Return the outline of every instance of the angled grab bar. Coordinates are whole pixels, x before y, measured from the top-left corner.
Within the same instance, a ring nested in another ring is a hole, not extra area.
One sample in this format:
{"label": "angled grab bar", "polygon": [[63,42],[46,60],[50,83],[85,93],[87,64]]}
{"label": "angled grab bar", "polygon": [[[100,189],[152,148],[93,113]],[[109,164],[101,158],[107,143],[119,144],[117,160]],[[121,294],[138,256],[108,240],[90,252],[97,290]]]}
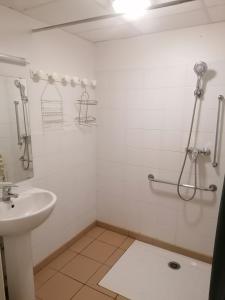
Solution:
{"label": "angled grab bar", "polygon": [[[181,187],[185,187],[191,189],[195,189],[203,191],[216,192],[217,190],[217,186],[213,184],[211,184],[208,188],[198,187],[196,188],[195,186],[186,184],[180,184]],[[177,183],[175,183],[167,181],[156,179],[155,180],[155,176],[153,174],[149,174],[148,176],[148,180],[151,182],[155,182],[165,184],[176,186],[177,186]]]}
{"label": "angled grab bar", "polygon": [[221,110],[222,104],[224,100],[225,99],[223,95],[219,95],[218,100],[218,108],[217,119],[216,128],[215,141],[214,152],[214,156],[212,165],[215,169],[218,165],[218,156],[217,158],[218,150],[218,142],[219,136],[220,124],[221,114]]}

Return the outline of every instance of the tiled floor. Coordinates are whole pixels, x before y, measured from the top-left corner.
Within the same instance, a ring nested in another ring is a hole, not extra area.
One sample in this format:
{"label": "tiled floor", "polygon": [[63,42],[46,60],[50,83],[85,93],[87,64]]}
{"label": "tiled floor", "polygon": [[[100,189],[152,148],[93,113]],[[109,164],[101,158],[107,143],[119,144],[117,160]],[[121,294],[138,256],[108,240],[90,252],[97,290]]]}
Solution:
{"label": "tiled floor", "polygon": [[123,300],[127,300],[125,298],[97,285],[105,275],[116,262],[132,244],[134,240],[126,236],[110,231],[104,229],[100,227],[96,227],[91,230],[72,246],[54,260],[37,274],[35,276],[36,300],[108,300],[112,299]]}

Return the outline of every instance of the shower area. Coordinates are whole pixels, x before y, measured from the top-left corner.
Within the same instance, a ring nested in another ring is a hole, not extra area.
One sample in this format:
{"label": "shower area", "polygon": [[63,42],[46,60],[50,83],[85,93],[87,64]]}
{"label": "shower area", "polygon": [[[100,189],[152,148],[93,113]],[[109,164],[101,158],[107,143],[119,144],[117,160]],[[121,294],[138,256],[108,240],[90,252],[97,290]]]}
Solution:
{"label": "shower area", "polygon": [[[208,188],[206,187],[199,187],[197,182],[198,178],[197,171],[198,173],[198,160],[200,155],[206,157],[211,155],[211,151],[208,147],[198,148],[196,146],[190,147],[195,124],[196,123],[196,127],[198,127],[198,123],[196,121],[197,107],[202,105],[198,103],[198,100],[202,100],[204,93],[204,76],[206,75],[208,68],[206,62],[200,62],[195,64],[194,71],[197,76],[197,81],[196,88],[194,92],[195,99],[191,121],[190,130],[188,135],[187,144],[185,151],[184,159],[182,165],[181,170],[177,184],[177,193],[180,199],[187,202],[193,200],[196,195],[197,190],[201,190],[211,192],[217,192],[217,186],[211,183]],[[216,125],[215,138],[214,152],[212,165],[214,168],[218,167],[218,147],[220,130],[221,112],[222,101],[224,100],[224,96],[219,94],[218,99],[218,109]],[[193,166],[190,167],[194,169],[193,173],[194,183],[193,185],[181,184],[182,178],[184,174],[187,161],[188,155]],[[193,193],[188,197],[183,196],[181,191],[181,187],[188,189],[193,189]],[[148,177],[150,182],[157,182],[172,185],[176,184],[164,181],[156,180],[151,173]],[[196,141],[196,137],[192,140]]]}
{"label": "shower area", "polygon": [[[137,236],[147,244],[136,240],[119,261],[100,282],[101,286],[125,296],[129,299],[139,299],[143,300],[154,299],[161,300],[166,299],[208,299],[208,290],[210,283],[211,268],[210,263],[210,255],[203,251],[192,251],[188,246],[184,248],[173,246],[151,235],[144,238],[136,231]],[[201,118],[204,118],[204,102],[208,99],[206,95],[208,89],[207,85],[209,80],[213,80],[215,73],[208,69],[208,65],[201,61],[194,65],[193,72],[196,76],[196,83],[194,87],[192,97],[184,100],[192,102],[192,108],[188,114],[190,118],[186,120],[188,125],[183,133],[182,147],[179,162],[177,166],[177,178],[171,181],[167,172],[167,179],[161,175],[162,179],[157,178],[152,174],[148,174],[149,186],[149,193],[154,193],[154,197],[158,194],[167,201],[166,197],[169,195],[166,189],[170,189],[170,196],[185,213],[184,217],[193,230],[201,220],[201,215],[196,215],[196,219],[188,219],[189,205],[198,206],[198,210],[204,211],[204,205],[212,205],[216,198],[217,182],[209,182],[212,177],[205,180],[203,171],[207,167],[207,174],[218,172],[221,161],[221,154],[222,130],[224,107],[224,96],[220,94],[214,96],[214,109],[210,112],[214,114],[214,126],[207,139],[199,138],[206,130],[202,128]],[[170,136],[171,141],[179,138],[175,130],[171,130]],[[157,129],[146,130],[151,142],[151,135],[156,134]],[[145,139],[137,139],[138,134],[136,131],[136,148],[142,142],[146,143]],[[162,220],[159,210],[157,220],[159,227]],[[160,93],[158,89],[154,101],[162,101],[156,98]],[[157,286],[161,281],[162,289]],[[140,88],[140,93],[142,97],[144,93]],[[150,194],[148,202],[152,203]],[[154,146],[150,141],[149,147]],[[168,219],[168,214],[163,216]],[[151,94],[148,101],[151,102]],[[137,129],[141,133],[141,127]],[[159,169],[154,172],[159,173]]]}
{"label": "shower area", "polygon": [[[176,36],[177,44],[169,47],[172,58],[168,62],[166,51],[162,50],[164,43],[163,37],[153,37],[113,42],[97,46],[99,68],[98,73],[99,120],[98,137],[98,191],[97,198],[99,223],[128,230],[137,240],[102,280],[99,285],[123,295],[129,299],[163,299],[208,299],[208,288],[210,283],[211,265],[218,211],[219,207],[225,159],[223,155],[224,143],[223,135],[224,129],[224,84],[219,74],[225,61],[212,61],[198,52],[199,62],[194,61],[182,43],[182,36]],[[174,38],[175,33],[168,33],[164,39]],[[117,50],[119,53],[116,61],[112,53]],[[188,58],[186,63],[180,63],[185,54]],[[149,45],[152,47],[148,57],[146,55]],[[152,45],[157,41],[159,45]]]}

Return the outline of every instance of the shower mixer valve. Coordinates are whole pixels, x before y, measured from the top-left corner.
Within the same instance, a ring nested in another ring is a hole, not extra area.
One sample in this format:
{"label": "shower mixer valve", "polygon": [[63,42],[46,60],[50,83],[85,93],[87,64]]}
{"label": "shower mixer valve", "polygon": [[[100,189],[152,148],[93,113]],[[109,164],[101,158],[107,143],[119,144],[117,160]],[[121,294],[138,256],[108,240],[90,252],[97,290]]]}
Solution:
{"label": "shower mixer valve", "polygon": [[200,149],[195,147],[191,147],[187,149],[186,147],[186,151],[191,155],[195,155],[194,156],[201,154],[200,155],[206,156],[210,156],[211,152],[212,151],[208,148],[204,148]]}

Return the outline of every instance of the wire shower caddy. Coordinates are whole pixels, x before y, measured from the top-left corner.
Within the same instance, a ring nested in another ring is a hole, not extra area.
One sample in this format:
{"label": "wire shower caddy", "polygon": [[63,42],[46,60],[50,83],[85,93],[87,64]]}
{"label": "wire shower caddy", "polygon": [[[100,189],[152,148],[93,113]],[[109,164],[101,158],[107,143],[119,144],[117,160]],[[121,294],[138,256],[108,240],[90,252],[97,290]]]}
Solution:
{"label": "wire shower caddy", "polygon": [[96,119],[97,118],[90,114],[89,113],[90,108],[91,106],[95,106],[99,103],[98,102],[97,100],[91,100],[88,92],[86,86],[85,86],[80,98],[81,99],[79,99],[75,101],[78,106],[78,117],[75,118],[76,123],[77,123],[82,126],[89,126],[89,127],[98,125],[97,124]]}
{"label": "wire shower caddy", "polygon": [[59,91],[55,85],[56,90],[58,95],[57,99],[52,99],[44,96],[48,86],[48,82],[42,94],[41,99],[41,107],[42,123],[44,128],[57,128],[62,126],[64,122],[63,99]]}

